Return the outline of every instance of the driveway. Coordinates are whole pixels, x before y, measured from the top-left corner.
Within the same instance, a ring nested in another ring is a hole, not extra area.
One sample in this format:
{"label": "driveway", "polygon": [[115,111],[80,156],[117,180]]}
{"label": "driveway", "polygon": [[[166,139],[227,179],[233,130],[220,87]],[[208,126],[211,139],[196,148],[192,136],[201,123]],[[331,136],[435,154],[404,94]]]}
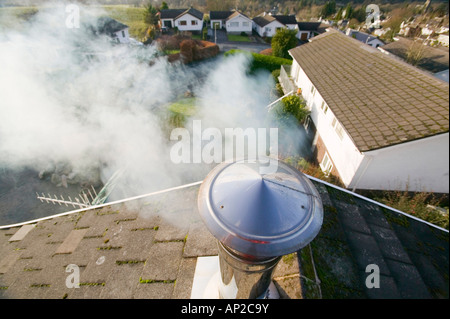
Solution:
{"label": "driveway", "polygon": [[210,36],[209,41],[217,43],[219,47],[222,52],[228,51],[234,49],[239,49],[254,52],[259,52],[263,50],[271,47],[270,44],[264,42],[263,40],[256,36],[250,36],[251,42],[247,42],[229,41],[228,40],[227,34],[225,30],[217,30],[214,34],[214,30],[210,29],[208,31],[209,38]]}

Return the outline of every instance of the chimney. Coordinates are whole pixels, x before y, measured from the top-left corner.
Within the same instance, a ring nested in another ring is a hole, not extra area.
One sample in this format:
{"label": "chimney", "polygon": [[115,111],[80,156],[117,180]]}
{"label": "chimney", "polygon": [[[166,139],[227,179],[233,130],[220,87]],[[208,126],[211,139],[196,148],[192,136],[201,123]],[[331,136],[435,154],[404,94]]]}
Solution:
{"label": "chimney", "polygon": [[[323,208],[318,192],[306,176],[297,170],[273,158],[264,158],[252,162],[244,160],[219,164],[208,174],[199,190],[198,201],[199,212],[208,229],[218,241],[220,275],[219,298],[231,299],[264,298],[272,279],[272,273],[282,256],[297,251],[312,241],[319,231],[323,221]],[[277,171],[273,173],[264,173],[264,167],[273,167],[277,164]]]}

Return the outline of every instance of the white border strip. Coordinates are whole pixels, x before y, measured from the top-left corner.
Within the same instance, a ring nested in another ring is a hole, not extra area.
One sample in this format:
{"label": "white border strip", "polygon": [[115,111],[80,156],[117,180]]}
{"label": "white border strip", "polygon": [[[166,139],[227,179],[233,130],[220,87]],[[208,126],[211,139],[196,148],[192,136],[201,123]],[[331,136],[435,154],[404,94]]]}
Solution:
{"label": "white border strip", "polygon": [[58,217],[64,216],[75,213],[96,209],[125,202],[139,199],[168,192],[198,185],[204,181],[200,181],[192,183],[183,185],[175,187],[154,192],[124,199],[99,205],[92,206],[85,208],[74,210],[62,213],[41,218],[19,223],[1,226],[0,225],[0,229],[6,229],[25,225],[34,223],[45,220],[52,219]]}
{"label": "white border strip", "polygon": [[[128,198],[100,205],[93,206],[86,208],[70,211],[37,219],[19,223],[1,226],[0,225],[0,229],[6,229],[25,225],[35,223],[40,221],[68,215],[71,214],[104,207],[125,202],[139,199],[176,190],[187,188],[193,186],[199,185],[204,181],[199,181],[192,183],[183,185],[146,194]],[[312,180],[326,185],[352,195],[359,198],[382,207],[398,213],[415,220],[421,222],[445,232],[449,233],[449,230],[443,228],[421,219],[386,205],[361,195],[340,187],[327,182],[309,175],[305,174],[308,178]]]}
{"label": "white border strip", "polygon": [[401,214],[406,216],[417,221],[421,222],[445,232],[449,233],[449,230],[443,228],[431,223],[416,217],[401,211],[376,201],[361,195],[340,187],[327,182],[317,178],[305,174],[309,179],[322,183],[326,185],[347,193],[364,200],[382,207]]}

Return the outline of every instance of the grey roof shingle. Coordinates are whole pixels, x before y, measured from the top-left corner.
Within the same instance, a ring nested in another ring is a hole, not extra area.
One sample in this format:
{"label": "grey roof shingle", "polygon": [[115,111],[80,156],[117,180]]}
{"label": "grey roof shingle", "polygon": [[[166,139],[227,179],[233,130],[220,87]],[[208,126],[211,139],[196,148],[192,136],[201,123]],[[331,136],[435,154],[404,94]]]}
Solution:
{"label": "grey roof shingle", "polygon": [[424,72],[397,59],[387,55],[337,31],[332,30],[312,39],[309,43],[290,50],[290,54],[299,64],[345,129],[360,151],[368,151],[443,133],[449,131],[449,85]]}
{"label": "grey roof shingle", "polygon": [[192,8],[186,9],[164,9],[160,11],[160,19],[175,19],[187,13],[199,19],[203,19],[203,13],[200,11],[191,7]]}
{"label": "grey roof shingle", "polygon": [[[216,241],[199,217],[197,206],[198,185],[143,198],[39,221],[25,236],[13,236],[22,228],[14,227],[0,230],[0,298],[113,298],[190,299],[197,257],[218,255]],[[449,244],[448,233],[400,213],[393,211],[365,198],[314,179],[313,183],[318,190],[324,206],[324,221],[319,234],[307,247],[281,259],[274,273],[274,282],[282,298],[448,298]],[[80,267],[80,289],[66,287],[66,267],[69,263]],[[380,289],[366,288],[367,264],[376,264],[380,269]],[[69,242],[69,237],[77,240]]]}

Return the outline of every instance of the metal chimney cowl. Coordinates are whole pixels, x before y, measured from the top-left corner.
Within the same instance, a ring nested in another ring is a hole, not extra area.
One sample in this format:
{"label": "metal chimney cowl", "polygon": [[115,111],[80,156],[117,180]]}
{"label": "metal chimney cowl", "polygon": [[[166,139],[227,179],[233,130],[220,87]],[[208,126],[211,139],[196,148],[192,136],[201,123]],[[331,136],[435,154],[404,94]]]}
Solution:
{"label": "metal chimney cowl", "polygon": [[[320,197],[314,186],[304,174],[282,162],[267,157],[253,162],[242,160],[229,163],[224,162],[215,167],[204,180],[199,190],[198,201],[199,212],[208,229],[218,241],[220,270],[222,283],[219,287],[219,295],[223,298],[256,298],[264,296],[271,282],[273,270],[282,256],[299,250],[313,240],[320,230],[323,219],[323,209]],[[277,172],[268,174],[261,174],[261,168],[268,166],[268,161],[272,161],[271,165],[277,165]]]}

